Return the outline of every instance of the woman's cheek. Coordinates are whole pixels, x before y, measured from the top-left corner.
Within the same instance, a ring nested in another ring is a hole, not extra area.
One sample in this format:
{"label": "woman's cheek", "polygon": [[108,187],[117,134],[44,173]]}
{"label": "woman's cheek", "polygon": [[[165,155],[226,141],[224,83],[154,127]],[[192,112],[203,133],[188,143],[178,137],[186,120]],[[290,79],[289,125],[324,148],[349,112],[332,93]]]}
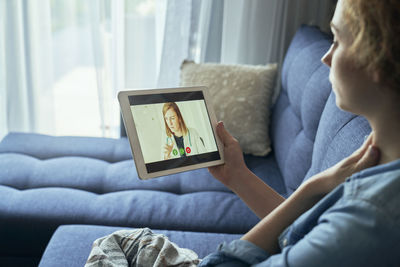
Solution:
{"label": "woman's cheek", "polygon": [[345,61],[342,57],[340,53],[340,51],[336,51],[336,52],[332,59],[330,74],[330,80],[332,84],[333,87],[337,90],[337,89],[342,87],[343,85],[343,78],[345,74],[346,70],[345,69]]}

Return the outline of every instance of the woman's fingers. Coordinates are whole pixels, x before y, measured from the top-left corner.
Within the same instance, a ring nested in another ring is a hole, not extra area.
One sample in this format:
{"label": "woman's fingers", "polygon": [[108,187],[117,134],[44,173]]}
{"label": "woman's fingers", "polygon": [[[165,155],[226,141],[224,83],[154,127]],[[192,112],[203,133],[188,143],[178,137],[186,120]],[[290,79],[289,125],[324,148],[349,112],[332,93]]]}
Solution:
{"label": "woman's fingers", "polygon": [[367,138],[366,138],[364,142],[350,157],[351,160],[358,161],[362,158],[367,151],[370,145],[372,145],[373,141],[373,132],[371,132]]}
{"label": "woman's fingers", "polygon": [[226,146],[233,141],[235,141],[234,137],[226,130],[222,121],[219,121],[217,125],[217,132],[219,137],[224,145],[225,146]]}
{"label": "woman's fingers", "polygon": [[371,132],[364,142],[362,146],[358,149],[350,156],[342,161],[339,165],[343,169],[345,169],[345,176],[349,176],[366,168],[372,167],[379,163],[380,155],[379,148],[373,145],[373,132]]}
{"label": "woman's fingers", "polygon": [[363,169],[368,168],[374,166],[379,163],[380,153],[379,149],[376,147],[372,145],[369,145],[366,151],[361,158],[356,164],[356,172],[360,171]]}
{"label": "woman's fingers", "polygon": [[165,145],[164,147],[165,153],[169,155],[171,153],[173,146],[171,145],[172,146],[168,145]]}

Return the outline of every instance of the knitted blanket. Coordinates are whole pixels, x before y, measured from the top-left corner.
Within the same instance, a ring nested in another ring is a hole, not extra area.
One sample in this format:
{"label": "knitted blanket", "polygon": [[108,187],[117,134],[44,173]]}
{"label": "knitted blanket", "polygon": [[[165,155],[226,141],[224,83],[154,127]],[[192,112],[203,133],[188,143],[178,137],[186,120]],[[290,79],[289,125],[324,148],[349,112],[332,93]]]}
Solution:
{"label": "knitted blanket", "polygon": [[141,267],[154,266],[158,267],[175,266],[190,267],[198,265],[200,261],[197,254],[191,250],[183,248],[179,248],[176,244],[168,240],[166,236],[154,233],[148,228],[133,230],[123,230],[115,232],[107,236],[95,240],[91,252],[84,267],[105,266],[124,266]]}

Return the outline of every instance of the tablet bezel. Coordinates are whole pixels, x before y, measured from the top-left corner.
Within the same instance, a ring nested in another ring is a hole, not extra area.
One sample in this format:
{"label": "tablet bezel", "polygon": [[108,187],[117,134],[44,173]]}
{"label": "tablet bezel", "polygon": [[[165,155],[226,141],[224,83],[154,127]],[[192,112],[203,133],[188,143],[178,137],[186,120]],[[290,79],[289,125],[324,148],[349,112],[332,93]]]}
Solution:
{"label": "tablet bezel", "polygon": [[[191,170],[224,164],[223,145],[218,136],[216,130],[217,120],[212,105],[210,96],[207,87],[203,86],[197,86],[195,87],[181,87],[173,88],[151,89],[129,90],[120,91],[118,94],[118,98],[123,119],[127,135],[131,148],[132,153],[139,178],[145,180]],[[129,100],[129,96],[176,93],[189,92],[193,92],[196,91],[200,91],[203,93],[205,105],[208,113],[212,128],[213,133],[215,138],[220,159],[176,168],[148,173],[146,167],[142,150],[140,144],[133,117]]]}

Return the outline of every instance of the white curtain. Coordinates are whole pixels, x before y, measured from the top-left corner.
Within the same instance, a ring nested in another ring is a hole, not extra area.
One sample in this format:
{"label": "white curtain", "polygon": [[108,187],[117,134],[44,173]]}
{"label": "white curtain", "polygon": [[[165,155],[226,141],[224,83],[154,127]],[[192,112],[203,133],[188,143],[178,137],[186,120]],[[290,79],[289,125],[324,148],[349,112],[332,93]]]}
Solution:
{"label": "white curtain", "polygon": [[[298,28],[303,24],[319,26],[324,31],[329,32],[329,22],[332,16],[336,0],[215,0],[217,1],[207,0],[198,1],[194,0],[193,5],[196,10],[194,17],[198,16],[196,23],[191,32],[192,37],[191,52],[188,56],[198,62],[214,62],[228,64],[248,64],[257,65],[277,62],[281,66],[290,42]],[[278,96],[280,88],[280,76],[278,76],[274,99]]]}
{"label": "white curtain", "polygon": [[94,0],[83,1],[79,0],[0,0],[1,31],[0,36],[0,67],[0,97],[1,108],[0,119],[0,138],[10,131],[21,131],[60,135],[78,135],[119,137],[119,110],[115,92],[124,88],[124,1]]}
{"label": "white curtain", "polygon": [[24,1],[20,0],[6,1],[2,0],[0,4],[1,30],[0,35],[1,42],[0,51],[1,76],[0,89],[1,102],[0,125],[0,138],[10,131],[23,131],[52,132],[54,124],[53,109],[53,101],[48,101],[53,98],[51,87],[52,83],[52,52],[50,28],[50,6],[48,0],[38,0]]}
{"label": "white curtain", "polygon": [[301,24],[317,25],[326,30],[329,23],[332,6],[332,0],[253,0],[249,1],[245,0],[230,0],[224,2],[224,14],[221,62],[228,63],[259,64],[264,64],[270,62],[282,62],[283,57],[294,34]]}
{"label": "white curtain", "polygon": [[119,117],[119,109],[117,99],[117,92],[125,88],[125,22],[124,1],[91,0],[90,19],[94,61],[96,71],[96,75],[98,98],[100,121],[100,127],[102,136],[115,137],[118,135],[120,126]]}
{"label": "white curtain", "polygon": [[177,86],[179,83],[179,67],[183,60],[188,58],[191,23],[191,14],[192,0],[176,0],[172,1],[167,1],[163,35],[161,41],[162,41],[160,57],[160,62],[157,85],[159,87],[166,87]]}
{"label": "white curtain", "polygon": [[327,25],[334,0],[141,0],[28,0],[0,0],[0,138],[10,131],[27,131],[60,135],[83,135],[115,137],[119,135],[119,109],[115,94],[120,90],[134,88],[171,87],[179,85],[180,63],[185,59],[192,59],[198,62],[216,62],[240,64],[265,64],[271,62],[281,63],[292,36],[302,23]]}
{"label": "white curtain", "polygon": [[[155,30],[148,30],[148,34],[155,32],[155,38],[148,41],[150,36],[140,36],[138,43],[145,44],[146,49],[138,51],[141,55],[146,54],[145,60],[135,60],[129,57],[125,57],[128,63],[133,65],[137,62],[142,66],[146,66],[146,61],[155,62],[155,74],[147,68],[147,73],[154,74],[157,79],[156,87],[170,87],[179,85],[180,65],[184,59],[190,59],[199,62],[215,62],[237,64],[264,64],[272,62],[282,63],[284,55],[295,32],[301,24],[317,25],[328,31],[334,0],[195,0],[155,0]],[[132,38],[133,32],[139,28],[132,25],[126,27],[126,38]],[[155,59],[146,55],[150,51],[154,51]],[[151,45],[154,39],[155,46]],[[128,71],[132,67],[126,67]],[[141,72],[144,77],[148,76]]]}
{"label": "white curtain", "polygon": [[[0,141],[8,131],[7,114],[7,102],[6,79],[5,81],[6,75],[5,71],[0,71]],[[0,37],[0,70],[5,70],[6,63],[5,60],[5,39]],[[6,27],[5,21],[6,19],[2,11],[0,14],[0,36],[4,36],[5,31]],[[0,10],[5,10],[5,2],[0,0]]]}
{"label": "white curtain", "polygon": [[[333,13],[334,5],[336,1],[331,0],[252,0],[230,0],[224,2],[221,59],[221,63],[250,64],[265,64],[275,62],[281,67],[283,62],[284,57],[293,36],[299,27],[303,24],[314,25],[318,26],[325,31],[329,31],[329,22]],[[280,91],[280,76],[278,76],[274,99],[275,101]]]}

